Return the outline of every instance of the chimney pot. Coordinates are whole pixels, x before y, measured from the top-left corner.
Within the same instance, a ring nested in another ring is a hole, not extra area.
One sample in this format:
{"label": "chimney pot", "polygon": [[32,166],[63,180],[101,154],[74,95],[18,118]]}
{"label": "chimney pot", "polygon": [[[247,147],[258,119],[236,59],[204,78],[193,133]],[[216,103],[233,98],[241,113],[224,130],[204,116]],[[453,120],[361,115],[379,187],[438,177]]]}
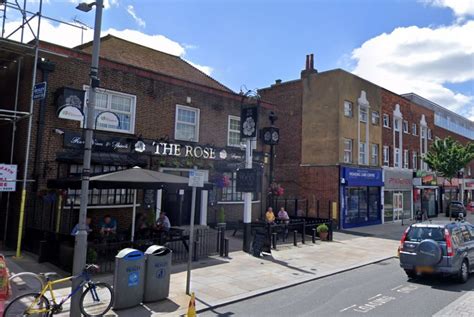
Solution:
{"label": "chimney pot", "polygon": [[306,65],[305,70],[309,70],[310,63],[309,60],[310,56],[308,55],[306,55]]}
{"label": "chimney pot", "polygon": [[275,82],[276,86],[277,85],[282,83],[282,80],[280,79],[276,79]]}
{"label": "chimney pot", "polygon": [[310,54],[310,70],[314,70],[314,55],[312,54]]}

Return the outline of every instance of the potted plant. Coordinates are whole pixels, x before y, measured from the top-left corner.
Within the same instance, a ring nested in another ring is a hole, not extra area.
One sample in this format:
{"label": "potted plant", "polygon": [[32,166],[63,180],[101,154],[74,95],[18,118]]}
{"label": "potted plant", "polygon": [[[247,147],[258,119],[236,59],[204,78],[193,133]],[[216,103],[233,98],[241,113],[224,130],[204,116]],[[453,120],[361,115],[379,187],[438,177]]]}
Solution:
{"label": "potted plant", "polygon": [[328,233],[329,229],[327,225],[323,223],[317,226],[316,230],[319,236],[322,241],[326,241],[328,237]]}

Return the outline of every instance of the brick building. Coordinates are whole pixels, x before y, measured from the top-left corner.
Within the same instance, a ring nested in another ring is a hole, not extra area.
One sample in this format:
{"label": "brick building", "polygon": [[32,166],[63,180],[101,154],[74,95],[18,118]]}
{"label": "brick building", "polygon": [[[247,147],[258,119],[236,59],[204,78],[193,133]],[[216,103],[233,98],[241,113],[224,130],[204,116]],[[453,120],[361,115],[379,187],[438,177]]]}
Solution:
{"label": "brick building", "polygon": [[[240,141],[239,125],[241,96],[192,66],[181,58],[161,52],[110,35],[102,38],[99,74],[101,82],[97,97],[96,114],[112,113],[118,117],[120,126],[107,124],[106,117],[96,119],[92,160],[93,173],[101,173],[137,166],[184,176],[195,166],[204,172],[207,180],[215,185],[212,190],[198,190],[196,224],[206,225],[217,222],[217,212],[224,207],[227,222],[242,220],[243,211],[242,193],[235,191],[236,170],[244,166],[245,152]],[[77,176],[81,173],[83,139],[82,122],[73,120],[73,114],[59,114],[58,109],[66,103],[87,107],[91,42],[72,49],[41,41],[40,59],[36,82],[48,81],[47,97],[42,101],[35,103],[28,178],[35,181],[27,189],[26,244],[33,248],[40,233],[56,231],[59,194],[62,199],[59,232],[66,235],[77,221],[80,190],[59,191],[48,188],[48,181]],[[25,45],[2,39],[2,61],[4,68],[0,73],[0,108],[13,109],[17,68],[21,59],[18,109],[26,112],[29,107],[32,65],[31,48]],[[104,214],[110,214],[117,219],[120,230],[129,230],[131,223],[131,190],[117,188],[112,190],[90,189],[88,213],[96,225]],[[157,212],[165,209],[173,225],[189,225],[190,189],[183,193],[161,190],[156,192],[140,191],[138,197],[139,211],[154,217]],[[15,142],[14,163],[18,164],[19,178],[23,171],[27,120],[18,122]],[[8,237],[10,242],[15,242],[18,223],[19,190],[11,195]],[[254,153],[254,165],[262,171],[262,181],[267,180],[263,148],[259,143]],[[262,210],[262,193],[256,191],[253,195],[252,220],[260,217]],[[9,148],[11,144],[11,126],[1,125],[0,130],[2,147]],[[260,127],[269,125],[268,116],[272,106],[265,102],[260,109]],[[0,217],[3,221],[6,211],[6,198],[2,196]],[[0,162],[9,162],[9,151],[1,151]],[[267,189],[264,182],[263,193]]]}

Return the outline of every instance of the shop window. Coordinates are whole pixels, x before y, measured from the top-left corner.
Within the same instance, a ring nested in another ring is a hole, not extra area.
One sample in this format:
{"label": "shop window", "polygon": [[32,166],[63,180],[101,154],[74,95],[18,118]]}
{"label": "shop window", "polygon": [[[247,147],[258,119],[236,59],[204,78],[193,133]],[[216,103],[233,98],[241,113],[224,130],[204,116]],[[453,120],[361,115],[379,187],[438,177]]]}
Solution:
{"label": "shop window", "polygon": [[407,169],[409,168],[409,152],[408,150],[404,150],[403,167]]}
{"label": "shop window", "polygon": [[344,163],[352,163],[352,152],[353,144],[352,139],[344,139]]}
{"label": "shop window", "polygon": [[197,142],[199,141],[199,123],[200,111],[199,109],[186,106],[177,105],[176,108],[175,134],[175,139],[178,140]]}
{"label": "shop window", "polygon": [[380,191],[378,187],[349,187],[347,190],[347,208],[344,220],[345,224],[353,224],[364,223],[370,221],[376,221],[380,219]]}
{"label": "shop window", "polygon": [[[92,206],[109,205],[127,205],[133,203],[133,191],[130,189],[94,189],[89,189],[88,205]],[[98,174],[126,169],[126,166],[91,165],[91,172],[94,174]],[[81,190],[68,190],[68,192],[66,203],[68,205],[80,206]],[[82,165],[72,164],[69,167],[68,176],[80,176],[82,169]]]}
{"label": "shop window", "polygon": [[379,125],[380,117],[379,112],[375,111],[373,111],[372,114],[372,124],[375,125]]}
{"label": "shop window", "polygon": [[379,158],[378,160],[379,152],[379,145],[377,144],[372,144],[371,159],[371,165],[377,166],[379,163]]}
{"label": "shop window", "polygon": [[[236,189],[236,172],[227,172],[222,174],[224,175],[222,176],[227,177],[227,178],[229,182],[227,186],[222,188],[222,193],[221,198],[220,200],[224,202],[234,202],[243,201],[243,193],[241,192],[237,192]],[[252,199],[253,201],[257,197],[256,193],[252,193]]]}
{"label": "shop window", "polygon": [[359,112],[359,118],[361,122],[367,123],[367,108],[364,107],[360,107]]}
{"label": "shop window", "polygon": [[348,101],[344,101],[344,116],[348,117],[352,117],[353,115],[353,106],[352,102]]}
{"label": "shop window", "polygon": [[[94,119],[102,112],[107,111],[116,114],[119,120],[119,126],[111,125],[94,121],[95,129],[106,131],[121,132],[133,134],[135,126],[136,100],[136,96],[119,92],[102,89],[97,89],[96,94],[96,102],[94,110]],[[89,87],[83,87],[86,91],[85,97],[88,101]],[[87,101],[84,110],[85,117],[87,115]]]}
{"label": "shop window", "polygon": [[239,147],[241,143],[240,136],[240,117],[233,116],[229,116],[228,119],[228,146],[230,146]]}
{"label": "shop window", "polygon": [[417,125],[416,123],[412,123],[412,133],[415,137],[417,134]]}
{"label": "shop window", "polygon": [[366,143],[362,142],[360,142],[359,145],[359,164],[367,164],[366,157]]}
{"label": "shop window", "polygon": [[383,126],[387,128],[390,128],[390,116],[387,114],[383,114]]}
{"label": "shop window", "polygon": [[407,120],[404,120],[403,123],[403,132],[407,134],[409,133],[409,125]]}
{"label": "shop window", "polygon": [[385,166],[389,166],[389,147],[387,146],[383,146],[383,165]]}

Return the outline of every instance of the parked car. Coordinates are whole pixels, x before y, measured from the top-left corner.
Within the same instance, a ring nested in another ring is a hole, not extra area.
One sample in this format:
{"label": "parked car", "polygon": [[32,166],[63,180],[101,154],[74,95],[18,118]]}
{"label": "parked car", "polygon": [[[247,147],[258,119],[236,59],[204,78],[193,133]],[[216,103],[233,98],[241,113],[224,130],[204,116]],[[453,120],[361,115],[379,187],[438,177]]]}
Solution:
{"label": "parked car", "polygon": [[463,203],[459,201],[451,201],[448,206],[446,210],[446,215],[447,217],[451,216],[452,217],[457,218],[462,214],[463,217],[467,216],[466,215],[466,209]]}
{"label": "parked car", "polygon": [[465,221],[447,222],[426,222],[413,224],[406,229],[400,242],[399,251],[400,267],[403,268],[410,279],[422,274],[440,274],[446,276],[455,276],[459,282],[464,283],[468,280],[470,274],[474,269],[474,226]]}

